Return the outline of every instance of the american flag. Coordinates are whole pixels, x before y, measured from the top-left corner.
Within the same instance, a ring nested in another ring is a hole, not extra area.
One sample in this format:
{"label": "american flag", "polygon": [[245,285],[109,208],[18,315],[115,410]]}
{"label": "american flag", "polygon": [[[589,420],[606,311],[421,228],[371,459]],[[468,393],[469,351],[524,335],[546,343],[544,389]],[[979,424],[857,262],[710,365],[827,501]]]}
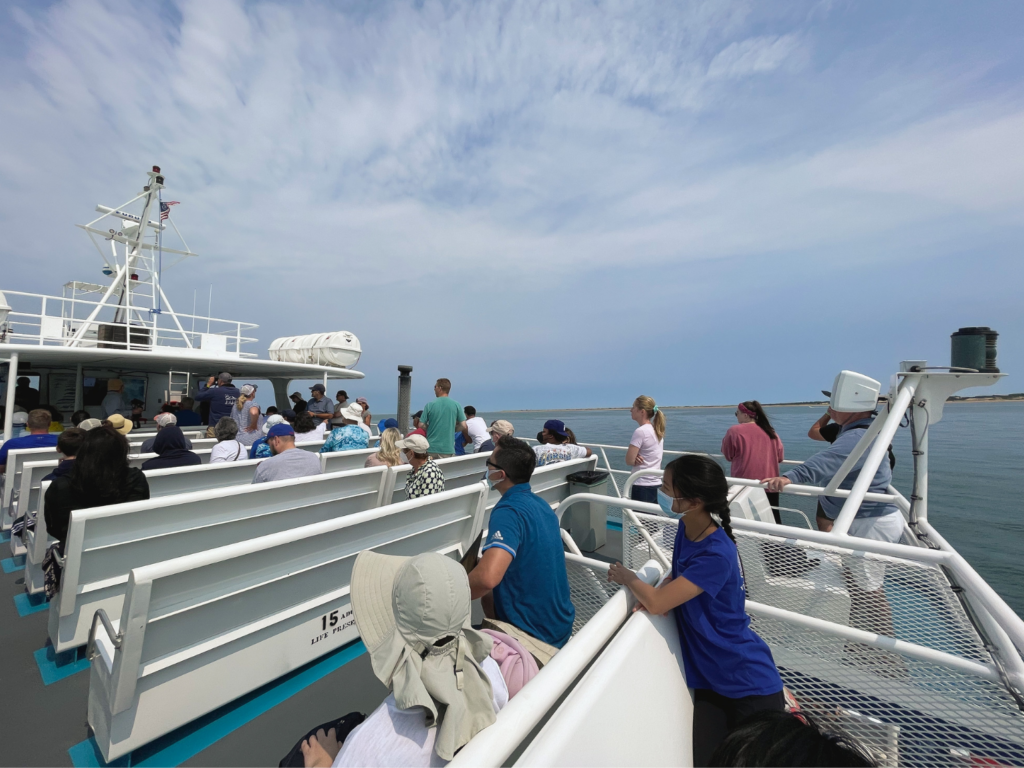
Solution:
{"label": "american flag", "polygon": [[180,204],[179,201],[170,201],[166,202],[160,202],[160,221],[168,220],[169,216],[169,207],[175,205]]}

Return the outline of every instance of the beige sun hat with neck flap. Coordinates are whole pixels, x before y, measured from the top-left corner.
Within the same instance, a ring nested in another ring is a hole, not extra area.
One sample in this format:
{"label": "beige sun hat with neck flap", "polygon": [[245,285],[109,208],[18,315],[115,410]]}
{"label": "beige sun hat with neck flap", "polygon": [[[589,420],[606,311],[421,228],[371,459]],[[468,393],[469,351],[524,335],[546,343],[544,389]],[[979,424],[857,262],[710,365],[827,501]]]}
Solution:
{"label": "beige sun hat with neck flap", "polygon": [[[411,557],[386,556],[367,550],[360,553],[355,560],[350,585],[351,604],[357,628],[369,652],[375,675],[392,689],[399,710],[421,705],[425,710],[427,727],[438,727],[433,751],[442,759],[449,760],[479,731],[496,722],[490,681],[481,665],[490,653],[493,643],[489,636],[470,627],[471,595],[466,571],[460,563],[434,552]],[[436,642],[451,638],[439,647]]]}

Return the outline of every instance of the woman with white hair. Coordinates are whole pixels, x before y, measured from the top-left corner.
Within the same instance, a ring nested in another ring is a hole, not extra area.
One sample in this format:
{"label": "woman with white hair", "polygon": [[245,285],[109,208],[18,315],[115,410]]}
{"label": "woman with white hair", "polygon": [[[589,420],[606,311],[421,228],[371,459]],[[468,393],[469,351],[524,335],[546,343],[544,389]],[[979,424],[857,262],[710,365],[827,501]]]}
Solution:
{"label": "woman with white hair", "polygon": [[211,449],[210,464],[244,460],[248,458],[248,447],[237,440],[238,425],[231,417],[222,417],[215,426],[215,435],[218,441],[216,445]]}

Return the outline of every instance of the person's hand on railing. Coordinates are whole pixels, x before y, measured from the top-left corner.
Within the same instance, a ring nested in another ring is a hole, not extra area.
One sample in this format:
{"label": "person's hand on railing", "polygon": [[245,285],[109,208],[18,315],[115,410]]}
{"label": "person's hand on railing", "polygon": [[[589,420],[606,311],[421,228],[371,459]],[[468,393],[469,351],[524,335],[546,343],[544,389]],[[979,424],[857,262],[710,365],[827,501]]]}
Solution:
{"label": "person's hand on railing", "polygon": [[638,578],[635,572],[625,567],[619,562],[615,562],[609,567],[608,574],[608,581],[612,583],[616,583],[621,585],[628,586],[630,582],[637,581]]}
{"label": "person's hand on railing", "polygon": [[791,484],[791,480],[785,477],[774,477],[770,478],[767,478],[761,481],[765,483],[766,490],[770,492],[777,493],[781,492],[784,487]]}

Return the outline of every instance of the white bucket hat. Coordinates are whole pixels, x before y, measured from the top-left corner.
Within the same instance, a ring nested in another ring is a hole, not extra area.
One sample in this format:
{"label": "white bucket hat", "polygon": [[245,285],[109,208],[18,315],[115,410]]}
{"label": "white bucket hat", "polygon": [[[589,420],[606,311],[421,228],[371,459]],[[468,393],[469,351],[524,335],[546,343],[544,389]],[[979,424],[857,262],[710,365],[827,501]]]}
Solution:
{"label": "white bucket hat", "polygon": [[271,427],[285,421],[284,417],[278,414],[274,414],[267,418],[262,428],[262,432],[264,436],[267,435]]}
{"label": "white bucket hat", "polygon": [[363,407],[357,403],[350,403],[341,409],[340,416],[344,419],[358,422],[362,419]]}
{"label": "white bucket hat", "polygon": [[[386,556],[364,549],[354,562],[350,585],[351,604],[357,628],[369,652],[375,675],[392,689],[399,710],[419,706],[426,708],[427,727],[438,727],[433,751],[444,760],[451,760],[455,753],[480,731],[495,722],[491,683],[481,665],[490,653],[494,641],[488,635],[470,628],[471,595],[467,576],[462,564],[435,552],[411,557]],[[451,640],[440,647],[434,644],[450,636]]]}

